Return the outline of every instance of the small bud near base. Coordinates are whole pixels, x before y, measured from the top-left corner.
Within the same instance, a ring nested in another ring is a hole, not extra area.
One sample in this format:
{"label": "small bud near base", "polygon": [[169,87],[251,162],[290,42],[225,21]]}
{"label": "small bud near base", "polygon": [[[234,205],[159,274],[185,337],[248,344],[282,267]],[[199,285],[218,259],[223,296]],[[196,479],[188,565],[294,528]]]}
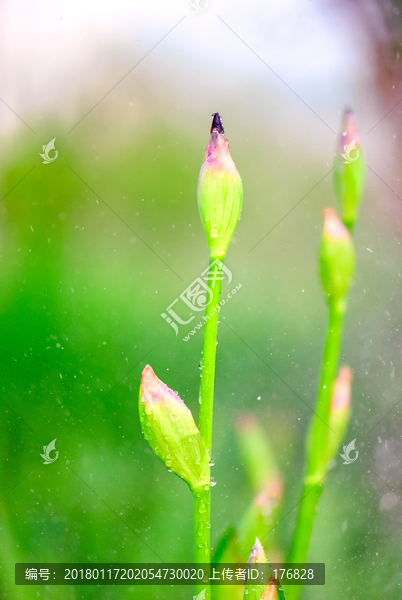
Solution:
{"label": "small bud near base", "polygon": [[203,486],[210,485],[209,468],[209,459],[205,444],[195,423],[190,410],[178,396],[156,376],[149,364],[143,371],[141,382],[139,404],[139,413],[144,435],[157,456],[161,459],[170,470],[174,472],[185,481],[193,491]]}

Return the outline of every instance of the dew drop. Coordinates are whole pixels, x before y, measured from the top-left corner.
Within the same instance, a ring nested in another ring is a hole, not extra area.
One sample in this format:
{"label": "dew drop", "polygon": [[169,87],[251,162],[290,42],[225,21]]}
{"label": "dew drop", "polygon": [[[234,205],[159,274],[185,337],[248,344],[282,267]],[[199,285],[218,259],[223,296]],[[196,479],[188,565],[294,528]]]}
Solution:
{"label": "dew drop", "polygon": [[176,421],[178,419],[178,415],[174,413],[173,412],[170,416],[170,417],[172,421]]}
{"label": "dew drop", "polygon": [[211,487],[212,487],[216,486],[216,482],[214,478],[212,476],[211,481]]}
{"label": "dew drop", "polygon": [[215,462],[211,459],[209,463],[210,466],[215,466]]}
{"label": "dew drop", "polygon": [[212,238],[217,238],[219,235],[218,229],[216,227],[212,227],[210,231],[210,234]]}

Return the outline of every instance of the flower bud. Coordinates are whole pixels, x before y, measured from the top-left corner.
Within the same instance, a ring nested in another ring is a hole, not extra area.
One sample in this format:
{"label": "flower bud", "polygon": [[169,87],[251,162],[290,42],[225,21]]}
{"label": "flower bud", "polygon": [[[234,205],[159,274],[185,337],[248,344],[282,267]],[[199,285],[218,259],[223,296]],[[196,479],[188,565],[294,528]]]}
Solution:
{"label": "flower bud", "polygon": [[252,549],[248,559],[248,564],[254,564],[259,563],[263,564],[268,562],[263,548],[261,543],[258,538],[256,538],[255,543]]}
{"label": "flower bud", "polygon": [[334,384],[333,388],[331,404],[329,425],[331,430],[329,433],[328,448],[328,457],[329,461],[333,461],[337,454],[347,428],[350,416],[351,396],[351,384],[353,377],[352,373],[349,367],[342,367]]}
{"label": "flower bud", "polygon": [[339,219],[334,209],[328,208],[324,210],[324,227],[320,252],[320,262],[321,278],[324,290],[327,294],[329,303],[333,301],[338,303],[344,301],[354,273],[354,266],[355,260],[353,243],[348,231]]}
{"label": "flower bud", "polygon": [[139,412],[144,435],[155,453],[165,464],[172,471],[184,480],[193,490],[210,484],[209,473],[209,460],[205,444],[195,423],[190,410],[182,401],[179,396],[158,379],[149,365],[143,370],[140,389]]}
{"label": "flower bud", "polygon": [[271,577],[266,588],[265,589],[260,599],[261,600],[278,600],[277,585],[275,579]]}
{"label": "flower bud", "polygon": [[231,156],[219,113],[214,113],[209,140],[206,151],[205,160],[199,173],[197,195],[200,214],[211,257],[223,259],[225,255],[241,214],[243,191],[242,182]]}
{"label": "flower bud", "polygon": [[343,222],[348,229],[352,231],[357,218],[365,181],[365,165],[364,156],[360,146],[360,140],[356,128],[356,118],[352,110],[346,109],[344,112],[342,126],[342,132],[339,138],[337,152],[335,156],[334,163],[333,181],[335,192],[339,202],[341,210],[341,215]]}
{"label": "flower bud", "polygon": [[[256,564],[267,564],[268,562],[265,553],[261,544],[257,537],[254,545],[249,556],[248,563],[247,563],[249,568]],[[266,585],[262,584],[250,583],[251,584],[246,584],[244,596],[244,600],[260,600],[266,589]]]}

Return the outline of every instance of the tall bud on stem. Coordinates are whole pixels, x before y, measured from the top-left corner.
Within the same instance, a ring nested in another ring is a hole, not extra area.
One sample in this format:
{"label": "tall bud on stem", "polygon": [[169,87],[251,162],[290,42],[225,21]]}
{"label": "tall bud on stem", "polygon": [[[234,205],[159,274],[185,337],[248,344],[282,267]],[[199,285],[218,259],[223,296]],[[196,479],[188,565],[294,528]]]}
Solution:
{"label": "tall bud on stem", "polygon": [[360,145],[360,139],[356,127],[356,117],[352,110],[346,109],[344,112],[342,122],[342,131],[338,139],[338,146],[334,161],[334,165],[333,180],[335,192],[341,209],[341,217],[343,222],[350,232],[353,230],[358,214],[364,187],[365,179],[365,162],[363,152]]}
{"label": "tall bud on stem", "polygon": [[[334,436],[337,440],[340,432],[330,430],[336,425],[334,418],[335,408],[331,408],[331,404],[341,341],[343,317],[346,309],[347,294],[353,277],[355,260],[353,243],[350,234],[333,209],[327,208],[324,212],[324,227],[320,251],[320,271],[322,284],[326,294],[329,310],[327,335],[325,344],[315,413],[306,442],[306,462],[302,495],[299,505],[296,527],[290,552],[287,562],[305,563],[312,533],[316,509],[322,489],[322,482],[328,472],[330,452],[334,452]],[[291,600],[298,600],[302,586],[288,586],[287,596]],[[345,374],[344,379],[340,381],[336,390],[345,399]]]}
{"label": "tall bud on stem", "polygon": [[219,302],[220,296],[222,263],[241,214],[241,209],[243,192],[241,179],[230,154],[221,119],[219,113],[214,113],[213,119],[204,161],[199,174],[197,194],[199,209],[210,253],[210,265],[212,269],[218,258],[220,266],[214,276],[210,277],[208,283],[212,300],[207,308],[208,313],[213,315],[205,321],[201,375],[199,429],[211,456],[213,401]]}
{"label": "tall bud on stem", "polygon": [[227,140],[224,134],[224,130],[219,113],[214,113],[213,119],[204,161],[199,174],[197,195],[200,214],[211,257],[223,259],[225,255],[241,214],[243,191],[242,182],[230,154]]}
{"label": "tall bud on stem", "polygon": [[[209,249],[210,257],[210,275],[208,279],[208,286],[211,300],[207,308],[204,330],[203,353],[201,365],[200,406],[198,426],[209,455],[211,457],[213,407],[218,317],[223,261],[237,224],[240,217],[243,193],[241,180],[230,154],[221,119],[218,113],[214,113],[213,119],[204,161],[199,174],[197,193],[200,214]],[[204,494],[194,494],[195,558],[195,563],[209,562],[210,553],[209,540],[209,523],[210,487],[205,485]],[[205,599],[210,600],[211,594],[210,586],[206,586]],[[196,586],[196,594],[204,591]]]}
{"label": "tall bud on stem", "polygon": [[[267,564],[268,562],[263,548],[258,538],[256,538],[255,543],[253,547],[249,556],[248,562],[248,566],[251,567],[257,564]],[[246,585],[245,590],[244,596],[244,600],[259,600],[265,591],[266,585],[260,584],[251,583]]]}

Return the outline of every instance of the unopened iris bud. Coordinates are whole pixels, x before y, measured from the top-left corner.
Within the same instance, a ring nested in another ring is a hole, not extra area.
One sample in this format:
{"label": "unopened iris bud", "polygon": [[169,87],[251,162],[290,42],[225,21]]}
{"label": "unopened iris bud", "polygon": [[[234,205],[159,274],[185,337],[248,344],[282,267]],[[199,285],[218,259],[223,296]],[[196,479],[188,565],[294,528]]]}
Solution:
{"label": "unopened iris bud", "polygon": [[275,579],[271,577],[266,588],[265,589],[260,599],[261,600],[278,600],[277,585]]}
{"label": "unopened iris bud", "polygon": [[339,202],[341,210],[341,217],[343,222],[348,229],[352,231],[357,218],[365,181],[365,165],[364,156],[360,144],[360,139],[356,129],[356,118],[352,110],[345,109],[342,122],[342,131],[339,137],[338,146],[334,161],[334,168],[333,179],[335,192]]}
{"label": "unopened iris bud", "polygon": [[205,160],[200,171],[197,191],[199,210],[211,257],[223,259],[225,255],[241,214],[243,191],[241,179],[229,151],[228,142],[225,137],[221,119],[218,113],[214,113],[209,140],[206,151]]}
{"label": "unopened iris bud", "polygon": [[186,482],[193,491],[201,487],[210,485],[209,472],[209,460],[205,444],[195,423],[191,412],[177,394],[160,381],[149,365],[143,370],[140,389],[139,412],[144,435],[155,453],[165,464],[170,470],[174,472]]}
{"label": "unopened iris bud", "polygon": [[350,416],[351,396],[351,385],[353,377],[351,370],[347,367],[342,367],[336,380],[333,387],[330,414],[330,419],[329,424],[330,428],[328,457],[330,462],[335,459],[347,428]]}
{"label": "unopened iris bud", "polygon": [[324,227],[320,252],[320,262],[321,278],[324,290],[327,294],[329,303],[334,302],[339,304],[344,302],[354,273],[354,268],[355,260],[353,243],[350,235],[347,229],[339,219],[334,209],[328,208],[324,210]]}
{"label": "unopened iris bud", "polygon": [[[253,565],[260,564],[267,564],[268,562],[263,548],[258,538],[257,537],[254,545],[249,556],[248,563],[248,568],[251,569]],[[245,589],[244,600],[260,600],[262,596],[265,592],[266,586],[265,584],[247,583]],[[251,575],[250,579],[252,580],[253,573],[251,570]]]}
{"label": "unopened iris bud", "polygon": [[248,559],[248,564],[257,564],[255,563],[263,564],[268,562],[263,548],[261,543],[257,537]]}

